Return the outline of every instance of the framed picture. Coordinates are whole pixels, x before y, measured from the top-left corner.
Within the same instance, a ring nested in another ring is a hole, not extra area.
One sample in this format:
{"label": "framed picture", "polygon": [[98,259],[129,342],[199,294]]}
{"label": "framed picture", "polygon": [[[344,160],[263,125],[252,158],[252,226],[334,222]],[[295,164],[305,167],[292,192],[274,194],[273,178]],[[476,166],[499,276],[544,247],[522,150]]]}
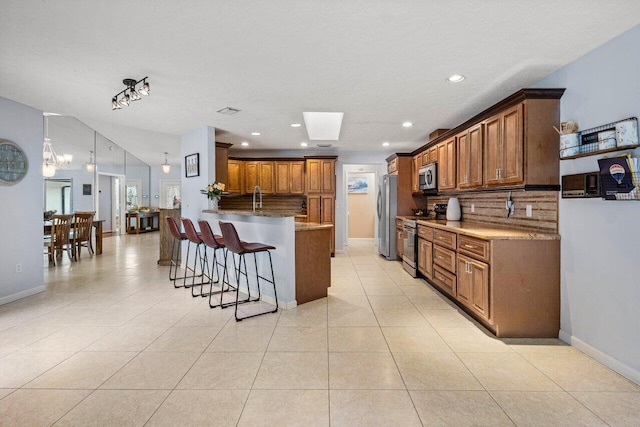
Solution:
{"label": "framed picture", "polygon": [[188,179],[188,177],[195,177],[199,176],[199,153],[189,155],[185,156],[185,175]]}
{"label": "framed picture", "polygon": [[366,177],[348,177],[348,193],[351,194],[353,193],[358,194],[368,194],[368,182]]}
{"label": "framed picture", "polygon": [[91,195],[92,193],[92,185],[90,184],[83,184],[83,195]]}

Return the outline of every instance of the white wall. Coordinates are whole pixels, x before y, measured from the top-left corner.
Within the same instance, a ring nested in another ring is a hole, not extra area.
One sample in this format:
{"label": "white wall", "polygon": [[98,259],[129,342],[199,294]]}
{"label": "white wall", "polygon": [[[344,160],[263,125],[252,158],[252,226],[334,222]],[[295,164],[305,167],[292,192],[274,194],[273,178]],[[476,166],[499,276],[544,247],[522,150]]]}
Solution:
{"label": "white wall", "polygon": [[187,178],[181,173],[182,216],[190,218],[195,223],[201,216],[202,210],[209,208],[207,196],[200,193],[207,185],[215,180],[215,128],[210,126],[204,126],[186,134],[181,137],[181,154],[182,158],[195,153],[199,153],[199,176]]}
{"label": "white wall", "polygon": [[[29,166],[28,172],[21,182],[13,186],[0,186],[0,279],[0,305],[44,290],[43,261],[43,238],[42,229],[38,226],[42,224],[43,200],[43,182],[42,171],[43,117],[41,111],[0,97],[0,138],[16,142],[27,155]],[[16,273],[16,266],[19,262],[22,266],[22,273]]]}
{"label": "white wall", "polygon": [[151,183],[150,189],[151,193],[150,194],[151,199],[150,206],[153,207],[159,207],[160,198],[160,180],[175,180],[180,181],[182,178],[182,171],[180,166],[176,165],[171,165],[170,173],[166,174],[162,172],[161,166],[150,166],[151,173],[150,174],[151,178],[150,185]]}
{"label": "white wall", "polygon": [[[640,286],[640,201],[604,201],[600,199],[559,199],[559,231],[561,235],[561,338],[569,342],[640,384]],[[640,116],[640,57],[637,50],[640,45],[640,27],[639,25],[537,83],[536,87],[563,87],[567,89],[561,100],[561,120],[575,120],[582,130],[634,116]],[[564,175],[598,170],[597,160],[604,155],[561,161],[560,172]],[[636,149],[635,156],[640,155],[640,150]]]}

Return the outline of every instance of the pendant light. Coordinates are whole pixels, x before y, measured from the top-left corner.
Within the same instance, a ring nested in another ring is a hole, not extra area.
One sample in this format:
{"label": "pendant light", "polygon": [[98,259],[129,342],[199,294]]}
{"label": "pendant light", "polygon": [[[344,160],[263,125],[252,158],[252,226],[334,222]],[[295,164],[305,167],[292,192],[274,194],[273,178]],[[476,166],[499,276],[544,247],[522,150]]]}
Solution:
{"label": "pendant light", "polygon": [[95,168],[95,164],[93,160],[93,155],[94,151],[91,150],[90,153],[90,158],[88,162],[86,164],[86,168],[87,172],[94,172]]}
{"label": "pendant light", "polygon": [[58,160],[50,140],[48,133],[48,116],[44,116],[45,137],[43,144],[43,161],[42,172],[44,177],[49,178],[55,176],[56,166]]}
{"label": "pendant light", "polygon": [[170,171],[171,166],[168,162],[167,158],[168,152],[164,152],[165,156],[165,160],[163,164],[162,165],[161,164],[163,173],[168,174]]}

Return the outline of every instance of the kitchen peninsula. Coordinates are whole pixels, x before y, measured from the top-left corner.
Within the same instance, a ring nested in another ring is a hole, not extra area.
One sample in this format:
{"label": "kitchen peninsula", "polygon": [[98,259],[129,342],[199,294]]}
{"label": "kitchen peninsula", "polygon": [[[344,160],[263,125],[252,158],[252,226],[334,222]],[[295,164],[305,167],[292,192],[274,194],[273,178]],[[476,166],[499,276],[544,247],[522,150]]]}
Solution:
{"label": "kitchen peninsula", "polygon": [[[295,214],[265,211],[221,210],[203,210],[204,218],[208,220],[216,234],[220,234],[218,221],[233,222],[242,241],[266,243],[277,248],[271,252],[280,308],[291,309],[300,304],[327,296],[327,290],[331,282],[331,238],[333,231],[333,224],[295,223]],[[258,268],[264,276],[263,268],[268,268],[268,263],[258,255]],[[253,275],[250,282],[255,284],[255,268],[248,263],[249,273]],[[267,302],[274,303],[273,297],[267,288],[264,297]],[[233,272],[233,262],[230,255],[227,260],[228,272]]]}

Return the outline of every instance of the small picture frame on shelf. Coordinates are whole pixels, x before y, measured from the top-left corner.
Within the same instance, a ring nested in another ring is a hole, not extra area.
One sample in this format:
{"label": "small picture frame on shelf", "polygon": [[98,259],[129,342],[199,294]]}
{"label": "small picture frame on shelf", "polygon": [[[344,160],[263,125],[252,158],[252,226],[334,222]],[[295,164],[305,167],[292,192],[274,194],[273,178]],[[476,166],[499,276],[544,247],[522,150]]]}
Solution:
{"label": "small picture frame on shelf", "polygon": [[199,153],[195,153],[190,155],[185,156],[185,175],[187,178],[191,177],[195,177],[199,176]]}

